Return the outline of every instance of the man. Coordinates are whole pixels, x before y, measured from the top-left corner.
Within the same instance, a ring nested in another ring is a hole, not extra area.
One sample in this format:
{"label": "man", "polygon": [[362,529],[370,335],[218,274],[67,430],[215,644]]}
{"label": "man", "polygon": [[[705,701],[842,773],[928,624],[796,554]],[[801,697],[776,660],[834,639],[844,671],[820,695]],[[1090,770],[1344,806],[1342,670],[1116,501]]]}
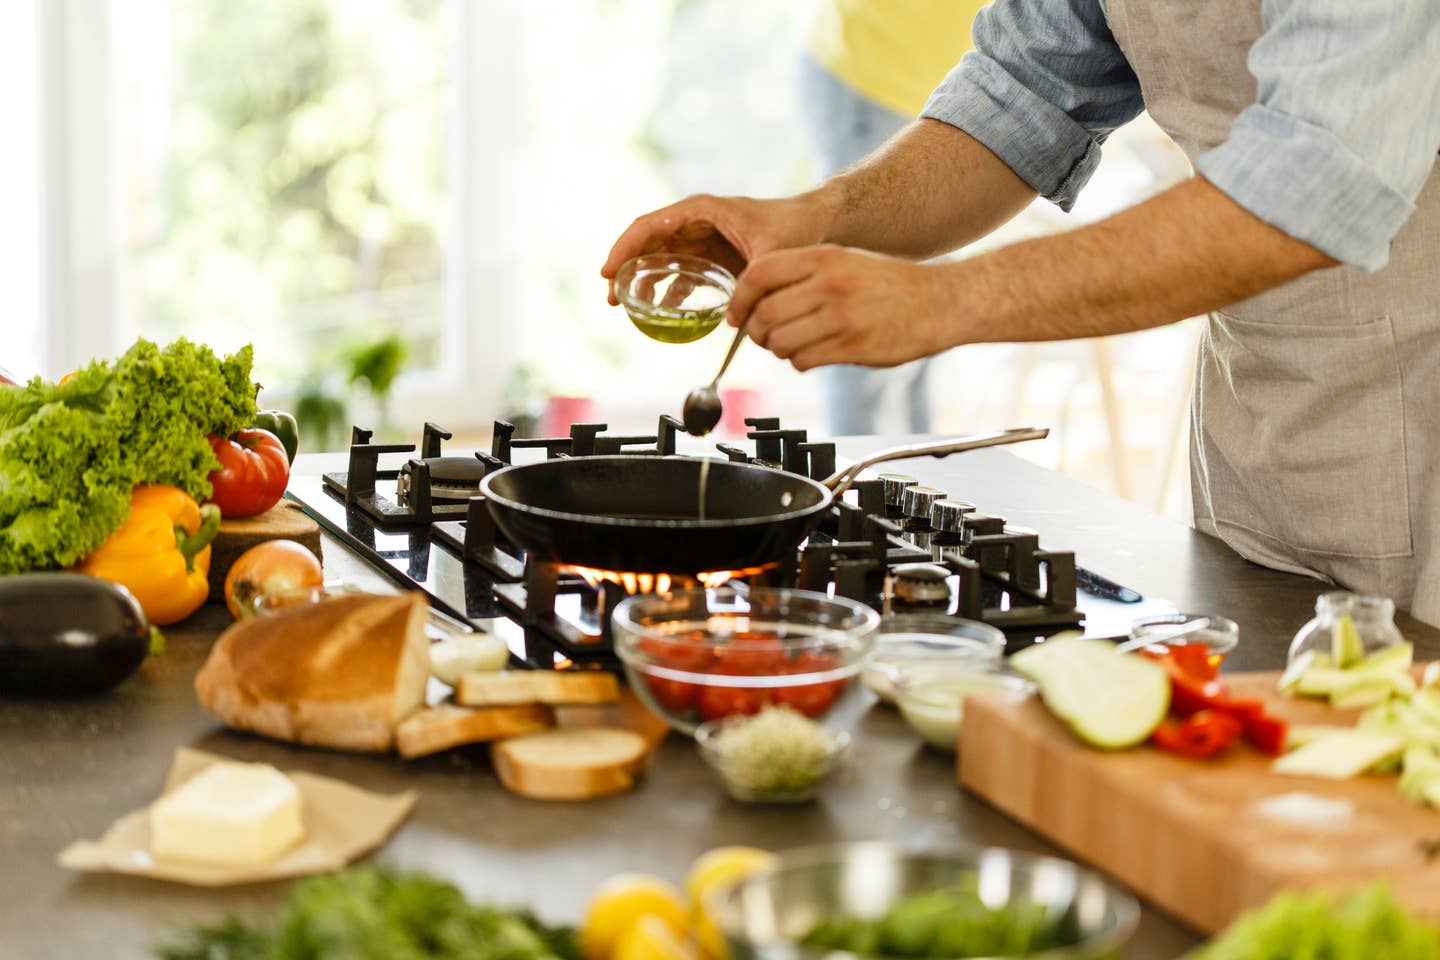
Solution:
{"label": "man", "polygon": [[[886,367],[967,343],[1092,337],[1128,332],[1209,312],[1198,360],[1191,463],[1196,525],[1257,562],[1393,597],[1424,620],[1440,619],[1440,207],[1440,14],[1432,0],[998,0],[975,21],[975,47],[932,95],[920,120],[878,154],[805,195],[769,201],[694,197],[637,219],[618,239],[602,274],[645,249],[685,248],[745,269],[729,310],[732,325],[750,319],[750,337],[802,371],[839,361]],[[947,264],[913,263],[981,237],[1013,216],[1038,193],[1067,208],[1094,169],[1106,135],[1144,109],[1187,151],[1199,175],[1154,198],[1092,226]]]}
{"label": "man", "polygon": [[[800,93],[809,139],[822,174],[828,178],[868,154],[903,129],[922,108],[932,90],[970,46],[971,24],[984,0],[827,0],[819,5],[806,54],[800,65]],[[892,370],[843,364],[824,367],[820,372],[824,392],[827,427],[832,435],[875,434],[887,387],[900,388],[909,433],[930,433],[929,360],[925,358]]]}

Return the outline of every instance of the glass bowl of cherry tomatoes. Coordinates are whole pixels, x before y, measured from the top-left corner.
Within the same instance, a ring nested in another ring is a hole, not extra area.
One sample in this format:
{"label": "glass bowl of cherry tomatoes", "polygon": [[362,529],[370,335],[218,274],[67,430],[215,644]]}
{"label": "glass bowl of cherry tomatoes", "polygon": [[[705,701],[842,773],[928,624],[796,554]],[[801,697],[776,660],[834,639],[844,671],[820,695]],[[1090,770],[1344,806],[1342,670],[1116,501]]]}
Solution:
{"label": "glass bowl of cherry tomatoes", "polygon": [[675,729],[692,736],[701,722],[758,713],[767,705],[785,705],[815,720],[827,715],[850,689],[873,642],[880,618],[869,606],[849,600],[804,590],[725,587],[634,596],[619,603],[611,620],[615,649],[630,685],[649,709]]}

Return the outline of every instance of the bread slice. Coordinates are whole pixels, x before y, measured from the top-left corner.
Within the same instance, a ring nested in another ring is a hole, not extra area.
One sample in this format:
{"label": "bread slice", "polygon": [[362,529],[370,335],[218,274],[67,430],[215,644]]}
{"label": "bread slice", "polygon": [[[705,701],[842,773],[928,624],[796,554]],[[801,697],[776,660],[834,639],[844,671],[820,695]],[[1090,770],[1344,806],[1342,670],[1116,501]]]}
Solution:
{"label": "bread slice", "polygon": [[511,791],[529,798],[551,800],[578,800],[604,796],[628,790],[643,771],[648,757],[647,742],[638,733],[617,728],[595,727],[558,729],[506,740],[495,744],[492,750],[493,764],[502,784]]}
{"label": "bread slice", "polygon": [[274,616],[250,618],[232,625],[219,637],[194,683],[201,704],[226,725],[281,740],[345,750],[380,752],[391,750],[399,723],[422,706],[429,674],[428,641],[424,631],[428,607],[424,595],[416,592],[392,596],[348,595],[290,609]]}
{"label": "bread slice", "polygon": [[556,725],[551,707],[536,704],[473,709],[445,703],[414,713],[399,725],[396,735],[396,747],[403,757],[416,758],[466,744],[490,741],[546,730]]}
{"label": "bread slice", "polygon": [[517,670],[502,672],[476,672],[462,675],[456,690],[456,701],[467,706],[508,706],[540,703],[550,705],[589,704],[613,703],[619,699],[620,690],[617,678],[612,674],[601,672],[561,672],[538,670]]}

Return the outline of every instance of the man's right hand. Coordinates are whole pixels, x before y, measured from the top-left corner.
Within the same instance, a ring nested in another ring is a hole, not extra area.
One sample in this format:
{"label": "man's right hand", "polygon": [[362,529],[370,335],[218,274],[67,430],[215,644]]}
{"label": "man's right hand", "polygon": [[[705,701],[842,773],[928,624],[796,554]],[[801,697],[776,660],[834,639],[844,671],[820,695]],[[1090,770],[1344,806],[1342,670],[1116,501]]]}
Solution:
{"label": "man's right hand", "polygon": [[[738,197],[693,196],[637,218],[617,239],[600,273],[611,282],[622,264],[635,257],[660,251],[700,256],[719,264],[738,276],[753,258],[775,250],[813,245],[823,240],[831,218],[829,208],[822,194],[818,191],[791,198],[762,200]],[[607,294],[610,304],[617,304],[612,284]]]}

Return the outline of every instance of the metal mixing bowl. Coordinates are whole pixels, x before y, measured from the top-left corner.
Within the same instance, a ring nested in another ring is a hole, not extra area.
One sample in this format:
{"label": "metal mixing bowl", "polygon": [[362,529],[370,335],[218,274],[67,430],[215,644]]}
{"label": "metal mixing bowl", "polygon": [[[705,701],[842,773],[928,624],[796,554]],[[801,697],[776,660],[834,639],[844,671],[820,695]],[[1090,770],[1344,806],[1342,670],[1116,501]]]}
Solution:
{"label": "metal mixing bowl", "polygon": [[992,909],[1014,902],[1040,903],[1071,925],[1077,936],[1073,944],[1029,956],[1052,960],[1114,960],[1138,923],[1138,906],[1134,898],[1092,870],[1061,859],[1043,857],[1000,848],[987,848],[951,855],[910,852],[878,841],[811,848],[781,853],[774,868],[752,875],[737,885],[717,891],[706,901],[705,908],[729,944],[734,960],[820,960],[856,956],[801,946],[797,942],[824,920],[842,917],[877,918],[902,899],[974,877],[981,899]]}

